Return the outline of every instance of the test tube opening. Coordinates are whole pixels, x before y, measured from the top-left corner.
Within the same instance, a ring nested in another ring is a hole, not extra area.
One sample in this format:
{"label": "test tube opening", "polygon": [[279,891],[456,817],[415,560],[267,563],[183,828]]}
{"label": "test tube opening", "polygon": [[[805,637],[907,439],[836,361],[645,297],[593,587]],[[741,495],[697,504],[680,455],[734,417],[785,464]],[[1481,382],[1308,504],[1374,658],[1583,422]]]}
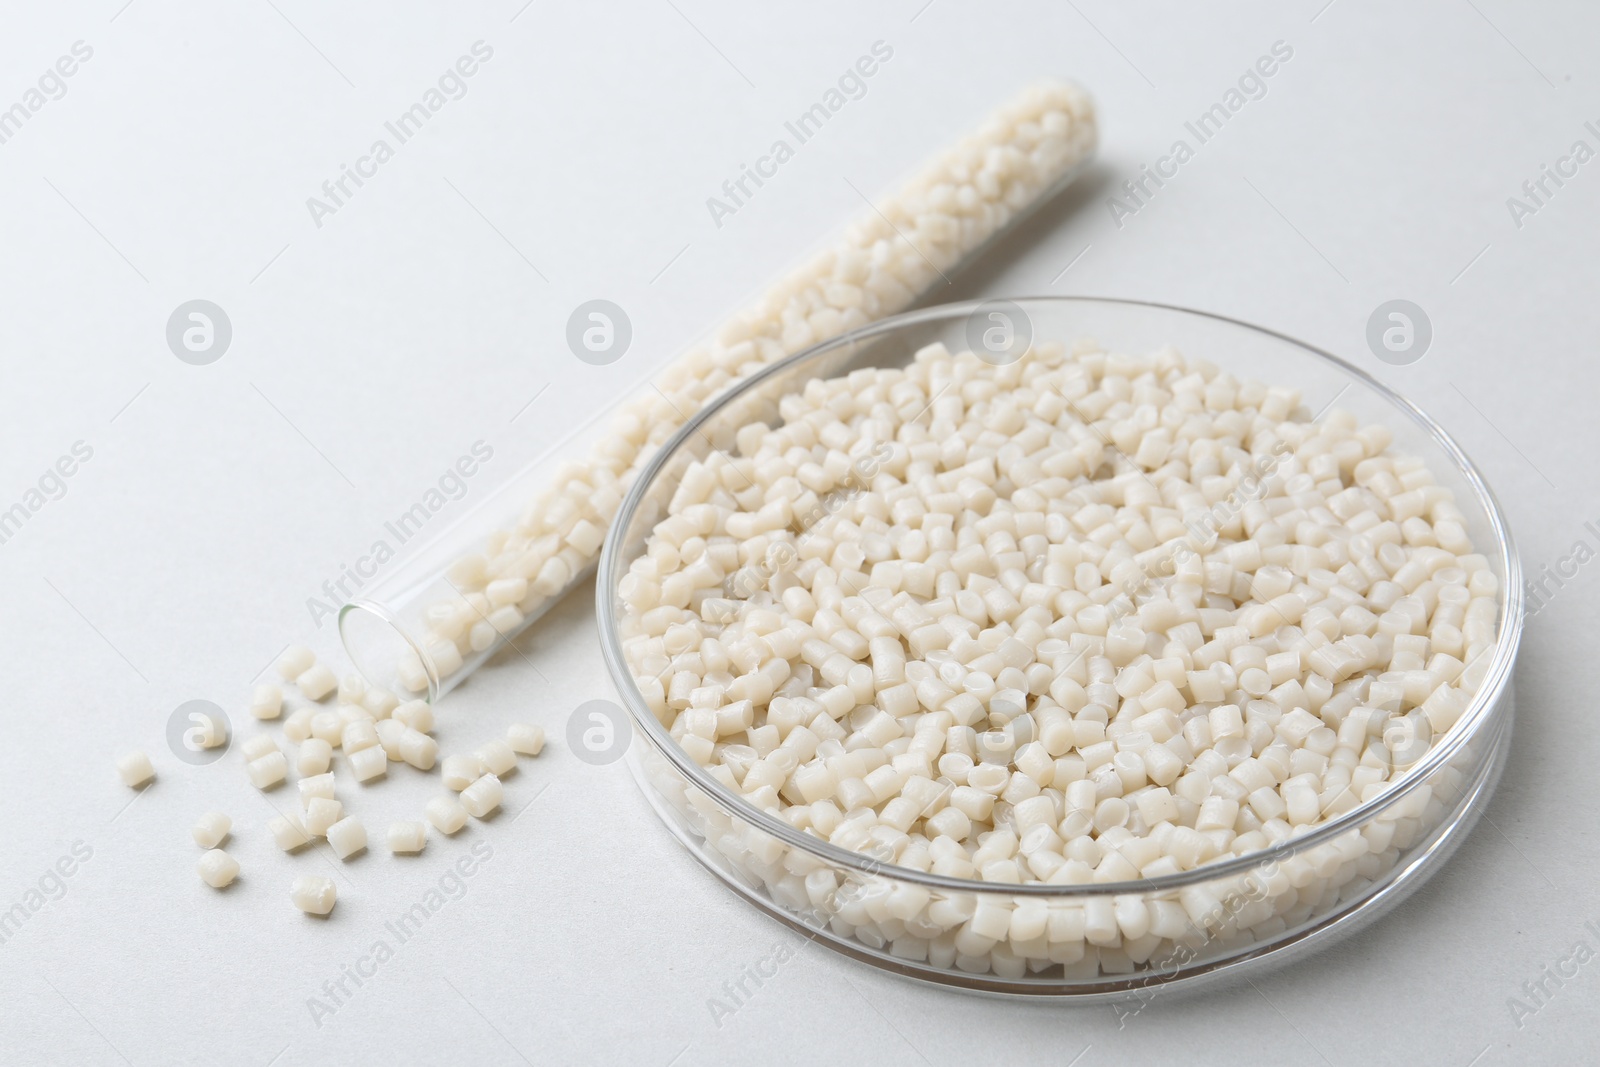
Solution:
{"label": "test tube opening", "polygon": [[382,605],[366,600],[358,600],[343,605],[337,618],[342,642],[354,665],[370,684],[387,688],[403,699],[422,697],[434,704],[442,694],[439,670],[424,645],[409,634],[401,622]]}

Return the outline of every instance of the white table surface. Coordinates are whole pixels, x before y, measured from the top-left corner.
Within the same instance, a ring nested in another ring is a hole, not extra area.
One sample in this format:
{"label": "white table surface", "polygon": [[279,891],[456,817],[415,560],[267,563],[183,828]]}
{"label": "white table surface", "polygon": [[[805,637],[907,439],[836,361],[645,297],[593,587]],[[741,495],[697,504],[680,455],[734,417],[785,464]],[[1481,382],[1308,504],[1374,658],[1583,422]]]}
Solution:
{"label": "white table surface", "polygon": [[[980,1063],[1591,1063],[1600,1007],[1600,960],[1579,968],[1535,1014],[1516,1021],[1509,1002],[1582,941],[1597,950],[1595,737],[1588,674],[1599,653],[1594,566],[1582,568],[1526,629],[1514,749],[1487,815],[1446,868],[1378,924],[1299,965],[1193,996],[1164,995],[1126,1021],[1111,1008],[1001,1003],[920,987],[807,945],[733,1018],[715,1022],[707,1000],[789,934],[716,883],[659,826],[621,764],[592,769],[559,741],[574,706],[609,693],[586,594],[440,707],[444,747],[478,744],[517,719],[543,723],[557,741],[507,783],[509,814],[402,862],[380,848],[339,870],[341,900],[330,922],[306,921],[286,900],[292,876],[338,865],[329,853],[284,857],[263,829],[273,808],[244,781],[237,751],[205,768],[177,762],[162,735],[170,711],[196,697],[222,703],[244,734],[247,683],[291,640],[337,656],[334,625],[313,626],[305,603],[480,437],[496,452],[440,525],[656,368],[863,207],[851,184],[875,197],[1031,78],[1067,74],[1097,94],[1103,154],[1078,189],[950,288],[949,297],[1052,292],[1133,296],[1205,308],[1273,327],[1345,356],[1412,397],[1457,436],[1499,492],[1530,569],[1557,564],[1579,539],[1600,548],[1596,419],[1600,162],[1588,163],[1519,227],[1505,202],[1600,119],[1592,59],[1600,17],[1592,5],[1453,0],[1124,5],[926,2],[738,5],[699,0],[601,5],[102,1],[10,6],[0,38],[0,109],[11,106],[80,39],[94,54],[0,149],[1,509],[81,440],[94,454],[0,550],[0,646],[8,679],[0,754],[0,912],[22,902],[73,845],[93,854],[0,945],[0,1063]],[[880,39],[894,55],[845,109],[720,229],[704,202]],[[1106,200],[1280,39],[1293,59],[1135,215],[1114,223]],[[494,52],[448,106],[319,228],[305,204],[479,39]],[[475,844],[493,851],[465,888],[327,1017],[307,1006]],[[633,349],[610,368],[580,364],[562,342],[568,313],[595,296],[618,301],[633,319]],[[1422,305],[1436,331],[1430,351],[1408,367],[1380,364],[1364,343],[1368,314],[1397,296]],[[168,314],[194,297],[222,305],[234,326],[231,348],[209,367],[180,363],[164,343]],[[222,894],[197,881],[188,825],[210,808],[232,812],[243,878]],[[376,828],[415,812],[438,783],[400,769],[357,809]],[[160,778],[132,804],[111,764],[133,746],[153,754]]]}

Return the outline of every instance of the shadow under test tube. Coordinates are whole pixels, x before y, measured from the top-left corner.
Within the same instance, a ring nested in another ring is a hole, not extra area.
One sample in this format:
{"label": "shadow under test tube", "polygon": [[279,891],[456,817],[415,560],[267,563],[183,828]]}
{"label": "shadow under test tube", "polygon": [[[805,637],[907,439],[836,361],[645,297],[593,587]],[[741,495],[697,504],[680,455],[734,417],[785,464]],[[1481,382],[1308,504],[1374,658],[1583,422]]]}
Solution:
{"label": "shadow under test tube", "polygon": [[[726,381],[689,411],[668,409],[673,426],[655,427],[620,477],[573,460],[593,456],[610,447],[611,421],[602,417],[651,394],[646,388],[622,400],[516,475],[390,573],[340,608],[339,629],[346,651],[368,682],[402,695],[440,699],[593,573],[602,538],[634,472],[696,410],[742,379],[741,374]],[[1033,88],[998,111],[973,135],[918,170],[896,193],[897,198],[936,213],[938,196],[950,198],[954,244],[926,241],[932,258],[887,217],[898,207],[891,199],[888,214],[873,206],[844,233],[858,244],[834,242],[784,276],[746,311],[746,321],[819,279],[815,265],[860,248],[865,234],[867,252],[900,251],[901,268],[919,281],[897,301],[882,300],[876,314],[845,325],[852,330],[908,309],[962,266],[969,264],[1068,186],[1094,154],[1097,134],[1092,104],[1082,90],[1056,83]],[[588,523],[574,535],[567,515],[565,537],[549,534],[526,545],[538,573],[489,572],[491,560],[516,543],[519,520],[572,506],[563,489],[576,478],[585,480],[578,492]],[[814,328],[803,344],[785,346],[776,354],[784,359],[846,331],[819,336]],[[665,379],[686,355],[656,376]],[[979,197],[976,209],[959,197]]]}

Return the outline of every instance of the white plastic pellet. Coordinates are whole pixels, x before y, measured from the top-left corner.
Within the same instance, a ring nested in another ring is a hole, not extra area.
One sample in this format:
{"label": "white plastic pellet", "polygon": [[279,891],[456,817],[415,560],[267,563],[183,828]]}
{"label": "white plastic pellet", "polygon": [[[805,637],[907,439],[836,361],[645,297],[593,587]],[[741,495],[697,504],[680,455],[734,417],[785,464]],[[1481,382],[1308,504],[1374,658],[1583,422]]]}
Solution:
{"label": "white plastic pellet", "polygon": [[316,664],[316,657],[309,648],[299,645],[293,645],[283,651],[275,665],[278,674],[286,681],[293,681]]}
{"label": "white plastic pellet", "polygon": [[330,772],[323,772],[302,777],[297,783],[297,788],[302,807],[308,811],[311,800],[318,798],[331,800],[336,798],[336,786],[335,775]]}
{"label": "white plastic pellet", "polygon": [[303,823],[306,833],[314,837],[325,837],[330,827],[343,817],[342,803],[336,799],[314,797],[307,802]]}
{"label": "white plastic pellet", "polygon": [[367,834],[363,824],[353,816],[347,816],[329,826],[325,835],[333,851],[343,860],[367,848]]}
{"label": "white plastic pellet", "polygon": [[406,727],[400,737],[398,746],[402,759],[412,766],[424,771],[431,770],[435,765],[439,750],[437,742],[430,736],[415,729]]}
{"label": "white plastic pellet", "polygon": [[514,770],[517,765],[516,753],[506,740],[495,740],[480,746],[474,753],[486,771],[497,776],[502,776]]}
{"label": "white plastic pellet", "polygon": [[448,788],[459,792],[464,790],[485,773],[486,769],[477,754],[458,754],[445,757],[442,763],[442,772],[443,784]]}
{"label": "white plastic pellet", "polygon": [[333,671],[324,664],[315,664],[294,678],[295,683],[305,697],[313,701],[319,701],[335,690],[338,683]]}
{"label": "white plastic pellet", "polygon": [[275,750],[249,762],[246,768],[249,779],[256,788],[264,790],[269,789],[283,782],[286,776],[288,767],[287,760],[282,751]]}
{"label": "white plastic pellet", "polygon": [[320,710],[314,712],[310,719],[310,735],[326,742],[333,748],[342,747],[345,722],[336,710]]}
{"label": "white plastic pellet", "polygon": [[339,719],[341,730],[355,723],[365,723],[374,726],[377,720],[374,715],[361,704],[340,704],[334,709]]}
{"label": "white plastic pellet", "polygon": [[344,724],[341,734],[341,745],[347,756],[362,749],[379,746],[379,737],[375,721],[366,717],[363,708],[363,717]]}
{"label": "white plastic pellet", "polygon": [[337,698],[342,703],[353,704],[360,703],[367,690],[367,684],[365,678],[358,673],[352,672],[339,679],[337,685]]}
{"label": "white plastic pellet", "polygon": [[545,732],[542,726],[518,723],[508,727],[507,740],[512,750],[520,755],[537,756],[541,754],[545,741]]}
{"label": "white plastic pellet", "polygon": [[213,849],[227,837],[231,828],[231,819],[227,815],[217,812],[210,812],[201,816],[196,822],[191,831],[194,842],[204,849]]}
{"label": "white plastic pellet", "polygon": [[452,796],[439,796],[430,800],[426,806],[425,813],[429,822],[443,834],[452,835],[461,829],[466,823],[468,816],[466,809]]}
{"label": "white plastic pellet", "polygon": [[362,697],[360,702],[362,707],[373,716],[375,720],[381,721],[389,717],[397,707],[399,702],[397,696],[387,689],[375,686],[367,689]]}
{"label": "white plastic pellet", "polygon": [[154,771],[148,756],[143,751],[133,751],[119,757],[116,764],[118,775],[123,784],[131,788],[138,788],[153,779]]}
{"label": "white plastic pellet", "polygon": [[387,832],[387,841],[390,852],[398,854],[413,854],[421,852],[425,846],[427,835],[427,824],[423,822],[395,822],[390,825]]}
{"label": "white plastic pellet", "polygon": [[255,718],[261,720],[269,720],[278,718],[282,709],[282,692],[278,685],[267,683],[255,686],[248,711]]}
{"label": "white plastic pellet", "polygon": [[393,711],[393,717],[409,727],[423,733],[433,733],[435,722],[432,706],[425,700],[415,699],[399,704]]}
{"label": "white plastic pellet", "polygon": [[414,693],[426,690],[429,685],[429,675],[416,652],[406,652],[396,665],[396,673],[406,691]]}
{"label": "white plastic pellet", "polygon": [[291,852],[309,843],[311,837],[307,832],[299,813],[290,812],[281,816],[276,816],[268,821],[267,828],[277,846],[284,851]]}
{"label": "white plastic pellet", "polygon": [[203,854],[197,865],[199,875],[205,883],[213,888],[221,889],[231,884],[239,876],[240,864],[225,851],[213,848]]}
{"label": "white plastic pellet", "polygon": [[409,728],[399,720],[393,717],[377,721],[376,730],[380,744],[389,760],[397,762],[404,758],[400,747],[401,741]]}
{"label": "white plastic pellet", "polygon": [[270,753],[279,750],[271,734],[256,734],[246,739],[241,743],[240,750],[242,755],[247,763]]}
{"label": "white plastic pellet", "polygon": [[358,782],[368,782],[386,775],[388,761],[384,749],[375,746],[359,750],[346,755],[353,775]]}
{"label": "white plastic pellet", "polygon": [[473,817],[482,819],[500,806],[503,798],[503,788],[499,779],[494,774],[484,774],[461,792],[460,799],[461,806]]}
{"label": "white plastic pellet", "polygon": [[296,770],[303,778],[326,774],[331,764],[333,747],[320,738],[310,737],[299,743],[296,755]]}
{"label": "white plastic pellet", "polygon": [[312,736],[312,723],[317,711],[311,707],[300,707],[283,720],[283,733],[288,740],[296,744],[301,743]]}
{"label": "white plastic pellet", "polygon": [[333,909],[337,899],[337,891],[334,882],[328,877],[312,875],[304,875],[295,878],[291,888],[291,900],[298,909],[307,914],[326,917]]}

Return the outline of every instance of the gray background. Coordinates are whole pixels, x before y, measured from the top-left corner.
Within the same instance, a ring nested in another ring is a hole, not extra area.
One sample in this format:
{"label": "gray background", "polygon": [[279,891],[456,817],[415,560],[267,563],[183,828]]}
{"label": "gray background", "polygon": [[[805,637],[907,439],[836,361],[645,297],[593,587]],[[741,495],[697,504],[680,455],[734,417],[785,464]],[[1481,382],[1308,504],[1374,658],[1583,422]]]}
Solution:
{"label": "gray background", "polygon": [[[94,455],[0,552],[0,645],[8,679],[0,756],[0,910],[16,902],[79,840],[93,856],[0,950],[0,1060],[151,1063],[528,1062],[734,1063],[1207,1062],[1482,1064],[1587,1060],[1600,1010],[1598,960],[1518,1027],[1507,1001],[1581,940],[1598,949],[1591,695],[1597,641],[1592,568],[1581,571],[1529,624],[1518,676],[1520,719],[1507,773],[1482,822],[1450,864],[1389,918],[1306,963],[1197,995],[1162,994],[1138,1014],[971,999],[902,982],[806,945],[732,1018],[714,1024],[707,999],[790,935],[721,888],[656,823],[622,766],[588,767],[560,742],[570,709],[609,693],[586,594],[442,706],[445,751],[480,743],[517,718],[544,723],[555,743],[507,783],[507,814],[403,862],[381,850],[340,867],[341,902],[330,922],[306,921],[285,899],[292,875],[337,866],[330,853],[282,857],[263,829],[287,789],[264,798],[245,783],[236,751],[209,767],[179,763],[162,740],[167,714],[190,698],[223,704],[244,736],[247,684],[292,639],[335,653],[334,625],[313,626],[305,603],[479,438],[496,451],[437,529],[664,362],[855,213],[912,168],[1036,76],[1070,75],[1095,92],[1103,121],[1101,166],[1032,229],[950,287],[949,297],[1052,292],[1135,296],[1206,308],[1264,324],[1344,355],[1416,400],[1457,436],[1500,493],[1530,569],[1557,563],[1600,517],[1595,458],[1598,160],[1517,227],[1505,201],[1600,119],[1593,6],[1456,0],[1195,4],[928,3],[744,5],[658,0],[623,5],[210,3],[9,4],[0,38],[0,107],[10,106],[78,39],[94,56],[0,151],[4,416],[0,421],[0,508],[10,506],[80,439]],[[714,227],[704,202],[879,39],[895,54],[854,100],[734,217]],[[1118,227],[1105,200],[1280,39],[1294,58],[1154,199]],[[304,203],[481,38],[495,53],[455,99],[319,229]],[[305,1004],[475,842],[494,850],[468,887],[319,1027]],[[1368,314],[1396,297],[1419,303],[1434,324],[1433,348],[1412,366],[1382,365],[1365,347]],[[632,316],[633,349],[610,367],[581,364],[562,343],[568,313],[602,297]],[[168,314],[190,299],[214,300],[232,318],[232,347],[209,367],[180,363],[164,343]],[[211,807],[232,813],[243,878],[224,894],[199,883],[188,825]],[[370,828],[416,814],[437,783],[400,767],[358,805]],[[111,764],[135,745],[152,753],[161,778],[131,804]]]}

